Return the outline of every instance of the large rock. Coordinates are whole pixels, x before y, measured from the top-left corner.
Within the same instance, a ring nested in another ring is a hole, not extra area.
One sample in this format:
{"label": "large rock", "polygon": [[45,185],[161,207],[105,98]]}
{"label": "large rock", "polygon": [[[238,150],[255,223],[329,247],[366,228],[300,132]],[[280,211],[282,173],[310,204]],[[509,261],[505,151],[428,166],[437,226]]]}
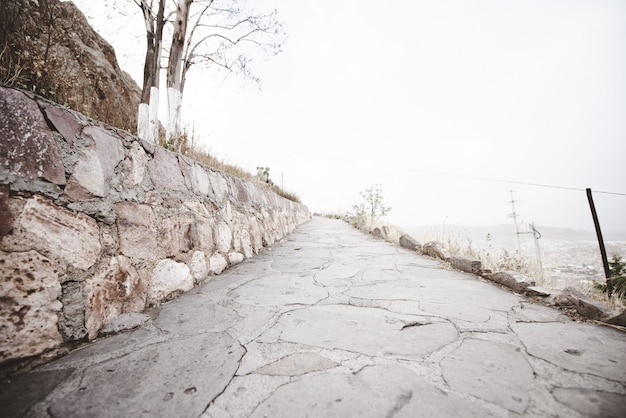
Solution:
{"label": "large rock", "polygon": [[209,179],[212,190],[217,202],[217,203],[221,203],[224,199],[228,192],[228,183],[220,172],[213,171],[208,171]]}
{"label": "large rock", "polygon": [[183,263],[179,263],[169,259],[163,259],[155,267],[152,273],[148,293],[149,301],[154,303],[165,300],[176,294],[188,291],[193,288],[194,281],[188,266]]}
{"label": "large rock", "polygon": [[49,257],[58,258],[79,269],[86,270],[96,262],[102,249],[99,239],[99,228],[95,220],[84,214],[71,211],[55,205],[48,200],[37,195],[27,200],[24,209],[16,222],[18,228],[13,239],[40,251]]}
{"label": "large rock", "polygon": [[403,234],[399,239],[399,244],[403,247],[408,249],[412,251],[421,251],[422,247],[420,243],[408,234]]}
{"label": "large rock", "polygon": [[575,289],[568,287],[555,297],[555,304],[558,306],[573,306],[579,314],[590,319],[602,321],[608,321],[614,317],[614,313],[602,304],[591,299]]}
{"label": "large rock", "polygon": [[156,147],[154,154],[154,158],[148,163],[148,171],[152,182],[158,192],[169,192],[174,191],[183,192],[187,192],[183,175],[180,166],[177,155],[160,147]]}
{"label": "large rock", "polygon": [[205,257],[204,253],[201,251],[194,251],[191,259],[188,264],[195,283],[199,283],[203,281],[206,277],[209,271],[209,269]]}
{"label": "large rock", "polygon": [[626,327],[626,310],[625,310],[620,313],[621,314],[616,315],[611,318],[610,318],[605,322],[612,324]]}
{"label": "large rock", "polygon": [[228,263],[226,259],[222,254],[216,253],[210,257],[209,262],[209,272],[216,275],[222,272],[228,267]]}
{"label": "large rock", "polygon": [[37,104],[21,92],[16,90],[0,86],[0,153],[1,159],[0,174],[5,173],[12,176],[34,179],[41,178],[58,185],[64,185],[66,181],[64,169],[56,142]]}
{"label": "large rock", "polygon": [[128,202],[122,202],[115,205],[115,212],[117,216],[117,223],[121,253],[128,257],[140,259],[149,259],[154,258],[157,251],[157,232],[154,214],[150,206]]}
{"label": "large rock", "polygon": [[130,149],[127,154],[126,158],[123,163],[122,170],[124,180],[122,184],[126,187],[133,187],[141,184],[144,180],[149,158],[144,149],[140,146],[138,142],[133,142]]}
{"label": "large rock", "polygon": [[255,216],[251,216],[249,219],[250,231],[252,242],[253,248],[256,255],[263,247],[263,238],[260,226],[258,221]]}
{"label": "large rock", "polygon": [[483,275],[483,277],[500,284],[505,286],[519,293],[524,293],[526,289],[530,286],[534,286],[535,282],[526,276],[520,273],[509,271],[504,272],[488,273]]}
{"label": "large rock", "polygon": [[192,164],[189,170],[189,174],[192,190],[196,193],[205,196],[209,194],[210,186],[209,177],[205,169],[201,165],[197,164]]}
{"label": "large rock", "polygon": [[135,268],[131,265],[130,260],[123,256],[112,257],[107,266],[85,282],[85,293],[87,309],[85,321],[89,339],[95,338],[100,330],[114,318],[130,310],[126,307],[136,310],[143,310],[145,305],[146,291]]}
{"label": "large rock", "polygon": [[66,109],[55,105],[51,105],[44,108],[44,111],[47,118],[66,141],[66,142],[72,146],[78,134],[80,134],[81,126],[77,120],[75,115]]}
{"label": "large rock", "polygon": [[446,261],[448,260],[450,256],[444,248],[442,244],[436,241],[430,241],[432,242],[425,243],[422,247],[422,253],[431,257],[440,259]]}
{"label": "large rock", "polygon": [[451,256],[449,259],[450,265],[451,263],[452,268],[469,273],[476,274],[480,272],[482,267],[482,264],[480,260],[470,259],[465,257],[459,256]]}
{"label": "large rock", "polygon": [[8,253],[0,252],[0,302],[0,358],[0,362],[7,360],[28,357],[36,355],[58,346],[62,343],[63,339],[57,328],[58,319],[57,314],[61,307],[61,303],[57,300],[61,289],[54,267],[50,260],[35,251]]}
{"label": "large rock", "polygon": [[229,253],[232,246],[233,235],[229,225],[222,221],[215,226],[214,234],[217,250],[224,254]]}
{"label": "large rock", "polygon": [[197,245],[198,239],[198,234],[195,219],[189,212],[164,219],[160,222],[159,231],[159,241],[162,246],[166,257],[174,256],[191,251]]}
{"label": "large rock", "polygon": [[[20,83],[25,89],[67,106],[93,118],[123,129],[132,130],[136,129],[136,117],[141,91],[130,75],[120,69],[113,48],[90,27],[85,17],[73,2],[55,0],[8,2],[19,8],[20,12],[11,18],[7,8],[2,24],[9,48],[5,49],[3,63],[20,63]],[[7,81],[15,70],[12,65],[0,65],[0,79]]]}
{"label": "large rock", "polygon": [[124,150],[119,139],[116,138],[101,128],[90,126],[83,130],[83,136],[91,139],[91,144],[83,150],[69,180],[64,194],[73,200],[86,200],[95,197],[105,197],[108,193],[109,187],[115,168],[124,159]]}

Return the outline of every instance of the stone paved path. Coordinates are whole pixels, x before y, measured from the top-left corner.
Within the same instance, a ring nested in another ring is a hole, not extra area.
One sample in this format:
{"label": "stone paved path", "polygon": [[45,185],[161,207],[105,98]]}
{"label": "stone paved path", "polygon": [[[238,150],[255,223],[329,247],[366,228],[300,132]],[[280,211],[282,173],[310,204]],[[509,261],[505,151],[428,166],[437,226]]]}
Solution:
{"label": "stone paved path", "polygon": [[102,339],[53,362],[2,382],[0,401],[3,416],[104,417],[383,417],[506,416],[626,417],[626,333],[596,324],[574,322],[556,310],[538,305],[467,274],[443,269],[439,262],[362,234],[341,221],[315,218],[298,229],[287,241],[211,280],[208,284],[160,307],[144,325],[133,331]]}

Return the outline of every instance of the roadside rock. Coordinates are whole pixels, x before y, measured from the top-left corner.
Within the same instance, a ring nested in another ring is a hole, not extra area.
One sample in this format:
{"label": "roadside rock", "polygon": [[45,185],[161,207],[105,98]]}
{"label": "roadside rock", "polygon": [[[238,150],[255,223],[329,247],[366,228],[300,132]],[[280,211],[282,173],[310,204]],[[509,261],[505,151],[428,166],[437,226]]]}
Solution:
{"label": "roadside rock", "polygon": [[606,322],[615,325],[617,325],[626,327],[626,311],[625,309],[622,313],[607,320]]}
{"label": "roadside rock", "polygon": [[443,247],[443,245],[435,240],[430,242],[426,243],[422,246],[422,254],[426,255],[446,261],[450,258],[450,256]]}
{"label": "roadside rock", "polygon": [[534,286],[536,283],[523,274],[511,271],[507,271],[505,272],[487,273],[483,275],[483,277],[507,287],[518,293],[524,293],[526,289],[530,286]]}
{"label": "roadside rock", "polygon": [[600,303],[592,300],[573,288],[567,287],[560,294],[555,297],[554,302],[556,306],[569,306],[574,307],[579,314],[592,320],[607,321],[614,316],[613,312]]}
{"label": "roadside rock", "polygon": [[413,251],[421,251],[422,247],[420,243],[408,234],[405,234],[401,236],[399,240],[399,244],[403,247]]}
{"label": "roadside rock", "polygon": [[481,271],[482,265],[481,261],[460,256],[451,256],[448,261],[449,261],[451,265],[454,269],[474,274],[478,274]]}

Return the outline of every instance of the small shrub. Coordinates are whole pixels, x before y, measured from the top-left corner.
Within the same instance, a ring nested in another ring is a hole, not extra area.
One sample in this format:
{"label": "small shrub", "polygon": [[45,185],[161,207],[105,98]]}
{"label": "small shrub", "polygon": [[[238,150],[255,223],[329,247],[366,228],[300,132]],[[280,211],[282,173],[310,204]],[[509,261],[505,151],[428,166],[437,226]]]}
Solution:
{"label": "small shrub", "polygon": [[606,283],[593,282],[593,287],[601,292],[606,293],[609,298],[614,295],[614,297],[623,302],[626,301],[626,262],[623,261],[621,256],[615,254],[609,262],[609,277]]}
{"label": "small shrub", "polygon": [[354,212],[349,214],[350,221],[356,228],[361,229],[365,227],[369,222],[369,229],[372,229],[374,221],[384,216],[391,211],[391,207],[384,206],[384,199],[382,195],[382,186],[378,184],[374,186],[366,189],[359,194],[366,201],[352,206]]}

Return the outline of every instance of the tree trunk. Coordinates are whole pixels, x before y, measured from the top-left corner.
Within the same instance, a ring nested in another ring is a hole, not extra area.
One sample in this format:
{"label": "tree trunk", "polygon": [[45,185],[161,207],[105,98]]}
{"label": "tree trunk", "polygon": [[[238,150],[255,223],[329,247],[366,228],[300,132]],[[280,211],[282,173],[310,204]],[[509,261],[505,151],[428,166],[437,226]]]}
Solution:
{"label": "tree trunk", "polygon": [[146,0],[141,0],[140,6],[143,13],[146,30],[147,47],[144,66],[144,75],[141,99],[138,111],[138,118],[137,135],[142,138],[152,143],[158,143],[158,115],[160,68],[160,63],[162,44],[162,35],[164,23],[164,14],[165,0],[159,0],[158,9],[156,17],[154,15],[151,7]]}
{"label": "tree trunk", "polygon": [[171,47],[167,70],[168,110],[168,124],[166,137],[169,142],[182,136],[181,119],[182,85],[181,80],[182,75],[183,59],[189,13],[189,10],[192,0],[178,0]]}

